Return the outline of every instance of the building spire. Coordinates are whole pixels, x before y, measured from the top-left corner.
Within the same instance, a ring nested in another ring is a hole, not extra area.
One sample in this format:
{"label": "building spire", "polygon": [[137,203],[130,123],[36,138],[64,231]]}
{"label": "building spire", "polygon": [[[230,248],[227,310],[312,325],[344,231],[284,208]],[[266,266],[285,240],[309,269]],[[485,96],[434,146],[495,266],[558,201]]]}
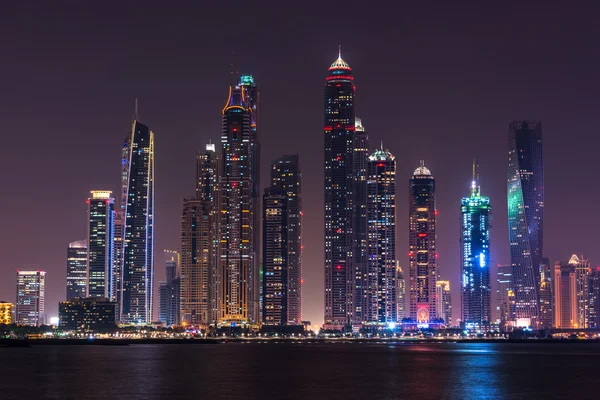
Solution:
{"label": "building spire", "polygon": [[381,140],[381,148],[380,146],[382,152],[384,149],[383,144],[383,140]]}
{"label": "building spire", "polygon": [[472,183],[471,187],[473,196],[474,195],[480,195],[479,174],[479,159],[477,156],[473,158],[472,175]]}
{"label": "building spire", "polygon": [[134,100],[134,113],[133,118],[136,122],[139,118],[138,111],[138,97],[135,97]]}
{"label": "building spire", "polygon": [[338,59],[340,59],[341,61],[342,57],[341,56],[342,52],[342,48],[341,44],[339,44],[338,49]]}

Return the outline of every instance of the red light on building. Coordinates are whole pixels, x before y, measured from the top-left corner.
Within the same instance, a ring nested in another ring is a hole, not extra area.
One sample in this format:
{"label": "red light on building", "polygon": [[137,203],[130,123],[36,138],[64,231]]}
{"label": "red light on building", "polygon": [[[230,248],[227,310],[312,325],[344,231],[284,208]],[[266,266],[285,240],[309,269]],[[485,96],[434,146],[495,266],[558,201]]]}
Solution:
{"label": "red light on building", "polygon": [[301,284],[304,284],[304,279],[302,279],[300,280]]}
{"label": "red light on building", "polygon": [[437,216],[438,215],[438,211],[436,209],[434,214]]}
{"label": "red light on building", "polygon": [[342,233],[342,229],[340,228],[338,228],[337,231],[337,233]]}
{"label": "red light on building", "polygon": [[336,268],[336,269],[341,270],[342,268],[342,266],[341,265],[337,265]]}
{"label": "red light on building", "polygon": [[337,161],[341,161],[342,159],[342,157],[340,156],[338,156],[336,157]]}
{"label": "red light on building", "polygon": [[436,258],[438,258],[438,254],[436,252],[435,257]]}
{"label": "red light on building", "polygon": [[427,234],[425,233],[420,233],[419,232],[418,237],[427,237]]}
{"label": "red light on building", "polygon": [[377,164],[377,167],[385,167],[385,164],[384,163],[381,163]]}
{"label": "red light on building", "polygon": [[232,186],[235,187],[239,184],[236,182],[232,182]]}
{"label": "red light on building", "polygon": [[412,257],[414,255],[412,254],[414,253],[410,252],[408,253],[409,257]]}

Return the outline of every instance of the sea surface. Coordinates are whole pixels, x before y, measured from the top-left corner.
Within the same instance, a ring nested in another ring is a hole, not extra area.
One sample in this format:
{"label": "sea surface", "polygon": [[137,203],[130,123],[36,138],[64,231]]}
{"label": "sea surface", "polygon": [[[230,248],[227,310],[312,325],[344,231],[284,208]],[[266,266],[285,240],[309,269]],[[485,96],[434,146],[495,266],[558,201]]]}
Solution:
{"label": "sea surface", "polygon": [[365,399],[600,399],[600,343],[543,344],[451,343],[426,344],[356,343],[269,343],[182,344],[113,346],[49,345],[26,348],[0,348],[0,399],[75,399],[80,400],[121,399]]}

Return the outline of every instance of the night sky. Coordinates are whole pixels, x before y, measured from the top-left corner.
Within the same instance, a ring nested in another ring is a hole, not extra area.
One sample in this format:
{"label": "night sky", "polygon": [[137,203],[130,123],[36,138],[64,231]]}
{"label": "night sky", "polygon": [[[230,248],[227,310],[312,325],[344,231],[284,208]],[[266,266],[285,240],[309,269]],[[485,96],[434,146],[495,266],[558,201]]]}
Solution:
{"label": "night sky", "polygon": [[222,108],[227,96],[232,59],[241,73],[252,73],[261,90],[262,182],[267,183],[269,162],[281,154],[298,152],[303,169],[304,234],[304,317],[317,325],[323,320],[323,91],[328,67],[337,57],[338,43],[343,45],[343,57],[353,69],[357,89],[356,110],[368,132],[373,150],[382,141],[397,159],[398,258],[407,270],[408,179],[423,158],[437,181],[438,251],[442,278],[451,280],[455,319],[459,317],[459,218],[461,197],[469,193],[472,157],[480,156],[482,194],[490,196],[493,208],[492,255],[494,265],[509,262],[506,202],[507,128],[512,119],[543,120],[546,192],[544,253],[553,260],[567,260],[572,253],[583,254],[599,265],[600,255],[596,231],[600,218],[595,199],[599,197],[597,153],[598,149],[600,70],[598,10],[567,2],[541,2],[537,5],[479,2],[464,6],[457,2],[380,6],[372,2],[298,2],[296,7],[280,2],[157,2],[30,2],[3,2],[0,17],[0,225],[0,300],[15,301],[16,269],[43,269],[47,271],[47,315],[57,315],[58,302],[65,299],[67,243],[86,238],[86,200],[91,189],[111,189],[118,198],[121,147],[130,127],[134,96],[140,97],[140,120],[154,129],[156,149],[156,282],[164,278],[163,249],[179,248],[181,198],[194,194],[195,154],[208,140],[219,141]]}

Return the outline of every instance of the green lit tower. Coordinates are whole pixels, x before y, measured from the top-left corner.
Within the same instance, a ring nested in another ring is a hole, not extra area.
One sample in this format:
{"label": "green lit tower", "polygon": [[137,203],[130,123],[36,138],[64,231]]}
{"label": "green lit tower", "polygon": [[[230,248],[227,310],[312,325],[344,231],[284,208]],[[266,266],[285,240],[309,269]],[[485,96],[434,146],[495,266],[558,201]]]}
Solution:
{"label": "green lit tower", "polygon": [[481,196],[478,171],[478,164],[476,160],[473,165],[473,178],[470,196],[463,198],[461,204],[461,248],[462,292],[461,299],[462,319],[467,329],[481,332],[488,330],[491,320],[490,247],[491,209],[489,197]]}

